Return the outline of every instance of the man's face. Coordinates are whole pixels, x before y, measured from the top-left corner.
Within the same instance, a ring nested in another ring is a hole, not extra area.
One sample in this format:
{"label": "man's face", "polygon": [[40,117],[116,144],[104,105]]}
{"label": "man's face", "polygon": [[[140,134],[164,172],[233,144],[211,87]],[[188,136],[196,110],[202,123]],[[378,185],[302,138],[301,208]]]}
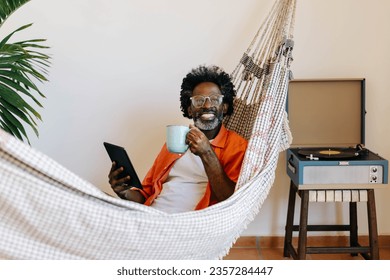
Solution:
{"label": "man's face", "polygon": [[[212,130],[218,127],[221,122],[222,122],[224,114],[226,113],[228,108],[228,104],[223,103],[223,96],[218,86],[211,82],[204,82],[197,85],[194,89],[192,95],[192,102],[188,110],[189,115],[193,118],[195,126],[202,130]],[[204,97],[205,99],[201,98]]]}

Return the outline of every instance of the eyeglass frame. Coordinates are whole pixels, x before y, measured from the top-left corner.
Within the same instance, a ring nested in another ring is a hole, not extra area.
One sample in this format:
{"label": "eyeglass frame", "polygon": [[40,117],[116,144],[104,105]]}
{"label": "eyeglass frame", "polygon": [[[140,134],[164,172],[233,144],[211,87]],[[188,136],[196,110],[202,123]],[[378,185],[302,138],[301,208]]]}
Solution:
{"label": "eyeglass frame", "polygon": [[[208,96],[198,95],[197,95],[190,97],[191,103],[195,108],[201,108],[205,105],[207,98],[208,100],[212,106],[218,106],[222,104],[223,102],[224,95],[218,94],[212,94]],[[195,106],[194,104],[193,97],[198,97],[198,96],[203,98],[203,104],[200,106]],[[210,97],[212,96],[217,96],[218,98],[218,104],[213,104]]]}

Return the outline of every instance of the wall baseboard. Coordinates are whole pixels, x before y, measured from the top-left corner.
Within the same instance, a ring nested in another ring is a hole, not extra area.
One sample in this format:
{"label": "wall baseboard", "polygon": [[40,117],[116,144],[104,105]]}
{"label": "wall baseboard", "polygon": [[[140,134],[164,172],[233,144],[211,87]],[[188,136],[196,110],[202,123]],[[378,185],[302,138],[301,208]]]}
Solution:
{"label": "wall baseboard", "polygon": [[[283,248],[284,244],[284,237],[278,236],[243,236],[238,238],[238,239],[232,248]],[[349,240],[349,236],[308,236],[308,246],[348,246]],[[390,235],[379,235],[378,238],[379,248],[390,248]],[[368,245],[369,241],[367,235],[359,236],[359,243],[363,246]],[[297,245],[297,237],[293,237],[293,244]]]}

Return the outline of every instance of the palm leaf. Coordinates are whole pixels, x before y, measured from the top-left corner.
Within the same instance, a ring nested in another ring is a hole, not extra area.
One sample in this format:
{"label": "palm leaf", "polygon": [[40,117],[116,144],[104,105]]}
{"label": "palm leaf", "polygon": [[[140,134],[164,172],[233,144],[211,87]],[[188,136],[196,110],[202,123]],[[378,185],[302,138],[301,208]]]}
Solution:
{"label": "palm leaf", "polygon": [[[7,86],[12,89],[12,88],[20,92],[25,94],[31,98],[39,107],[43,107],[41,104],[27,89],[20,85],[20,81],[25,81],[23,82],[26,86],[31,85],[32,88],[36,86],[31,82],[31,81],[20,75],[21,74],[17,72],[7,71],[0,71],[0,83],[1,83],[5,86]],[[9,77],[11,78],[7,78],[7,76]]]}
{"label": "palm leaf", "polygon": [[3,99],[3,104],[6,109],[11,112],[25,122],[31,125],[34,130],[34,131],[38,136],[38,132],[34,126],[36,126],[36,123],[33,117],[27,112],[23,112],[20,108],[16,107],[4,100]]}
{"label": "palm leaf", "polygon": [[[36,97],[37,94],[44,98],[45,96],[36,85],[36,82],[43,82],[47,81],[47,70],[50,65],[50,56],[40,51],[49,48],[42,44],[46,39],[33,39],[14,42],[9,42],[14,34],[30,27],[33,24],[28,24],[22,26],[0,40],[0,128],[2,128],[16,137],[22,140],[26,139],[29,142],[28,136],[22,123],[29,125],[38,137],[37,123],[34,119],[41,120],[40,114],[34,109],[33,105],[40,107],[43,106]],[[24,1],[0,0],[0,27],[9,16],[17,9],[31,0]]]}
{"label": "palm leaf", "polygon": [[[40,115],[36,112],[34,108],[30,105],[12,89],[0,83],[0,104],[4,106],[3,101],[5,101],[18,108],[26,114],[30,111],[32,113],[33,113],[36,118],[41,119]],[[1,117],[1,112],[0,115]]]}
{"label": "palm leaf", "polygon": [[31,0],[0,0],[0,27],[6,19],[15,11],[20,7],[26,3],[30,1]]}
{"label": "palm leaf", "polygon": [[0,111],[6,118],[3,120],[7,123],[10,124],[9,127],[12,126],[12,128],[13,132],[17,132],[15,136],[19,137],[20,139],[21,135],[23,135],[28,139],[26,132],[21,122],[8,110],[5,107],[1,106],[0,107]]}

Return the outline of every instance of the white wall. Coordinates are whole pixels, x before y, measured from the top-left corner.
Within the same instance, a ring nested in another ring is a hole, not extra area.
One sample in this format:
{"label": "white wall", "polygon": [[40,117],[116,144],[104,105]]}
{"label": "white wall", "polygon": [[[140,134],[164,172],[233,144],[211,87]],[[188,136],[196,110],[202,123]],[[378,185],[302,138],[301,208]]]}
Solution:
{"label": "white wall", "polygon": [[[9,18],[1,30],[1,37],[23,24],[34,22],[33,26],[15,38],[47,38],[53,58],[49,82],[40,87],[47,96],[43,103],[45,108],[40,111],[44,121],[39,125],[40,137],[36,139],[31,132],[32,147],[42,151],[87,180],[109,192],[107,177],[110,163],[102,144],[103,140],[126,146],[142,178],[144,176],[164,141],[165,124],[189,122],[182,117],[179,107],[179,91],[182,78],[191,68],[201,64],[218,64],[230,73],[238,62],[260,24],[273,4],[273,0],[199,0],[195,1],[171,0],[115,0],[109,1],[93,0],[32,0]],[[388,76],[390,35],[386,27],[390,26],[390,17],[386,14],[390,9],[390,0],[298,0],[293,70],[296,78],[366,78],[366,127],[366,146],[386,158],[390,158],[389,139],[390,102]],[[285,172],[285,159],[282,153],[275,183],[268,198],[257,217],[243,235],[283,235],[284,231],[289,180]],[[344,205],[322,205],[316,204],[311,207],[310,221],[317,222],[348,221]],[[390,221],[385,214],[389,212],[390,188],[376,191],[379,234],[390,234]],[[359,225],[362,233],[367,233],[365,206],[359,204]]]}

